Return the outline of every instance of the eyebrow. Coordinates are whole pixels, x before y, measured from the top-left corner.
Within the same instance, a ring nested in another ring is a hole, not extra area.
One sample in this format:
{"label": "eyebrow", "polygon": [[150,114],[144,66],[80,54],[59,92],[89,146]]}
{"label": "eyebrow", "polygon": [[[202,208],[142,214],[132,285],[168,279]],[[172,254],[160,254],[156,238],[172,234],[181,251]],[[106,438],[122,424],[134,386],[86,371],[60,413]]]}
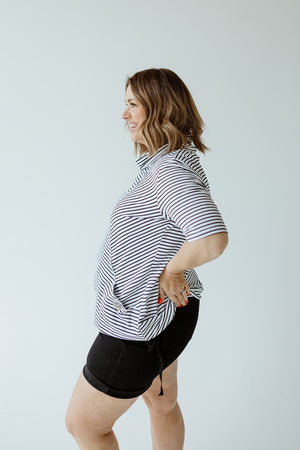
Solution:
{"label": "eyebrow", "polygon": [[[128,103],[130,101],[136,101],[133,99],[128,99]],[[125,97],[125,101],[126,103],[126,99]]]}

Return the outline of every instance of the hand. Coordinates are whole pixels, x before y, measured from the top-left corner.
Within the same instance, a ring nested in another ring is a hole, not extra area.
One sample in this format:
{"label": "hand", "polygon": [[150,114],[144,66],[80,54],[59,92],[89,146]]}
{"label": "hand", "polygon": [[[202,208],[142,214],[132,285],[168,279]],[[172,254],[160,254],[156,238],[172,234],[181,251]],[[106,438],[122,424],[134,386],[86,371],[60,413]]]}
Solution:
{"label": "hand", "polygon": [[[167,265],[160,275],[159,280],[159,297],[163,301],[166,295],[173,303],[179,307],[184,306],[188,303],[188,294],[190,294],[189,286],[186,281],[184,276],[184,272],[175,273],[168,271]],[[185,290],[184,294],[182,292]],[[158,302],[161,303],[161,301]]]}

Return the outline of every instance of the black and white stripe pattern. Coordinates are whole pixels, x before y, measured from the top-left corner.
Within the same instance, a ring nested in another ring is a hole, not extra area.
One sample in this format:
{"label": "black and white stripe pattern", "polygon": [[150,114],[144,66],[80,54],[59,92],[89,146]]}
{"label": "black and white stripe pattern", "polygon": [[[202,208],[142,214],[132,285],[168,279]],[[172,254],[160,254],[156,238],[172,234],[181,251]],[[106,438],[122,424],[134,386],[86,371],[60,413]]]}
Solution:
{"label": "black and white stripe pattern", "polygon": [[[149,340],[163,331],[175,316],[176,306],[167,296],[159,305],[159,277],[168,262],[178,252],[185,240],[192,241],[220,232],[228,232],[219,211],[210,194],[209,183],[199,160],[198,151],[194,146],[177,149],[166,155],[166,145],[159,148],[157,153],[150,158],[146,153],[136,159],[140,172],[129,189],[122,194],[112,211],[109,227],[98,255],[98,266],[95,274],[94,285],[96,296],[95,323],[99,331],[119,338],[133,340]],[[191,295],[200,299],[203,288],[195,269],[184,271],[185,278],[190,288]]]}

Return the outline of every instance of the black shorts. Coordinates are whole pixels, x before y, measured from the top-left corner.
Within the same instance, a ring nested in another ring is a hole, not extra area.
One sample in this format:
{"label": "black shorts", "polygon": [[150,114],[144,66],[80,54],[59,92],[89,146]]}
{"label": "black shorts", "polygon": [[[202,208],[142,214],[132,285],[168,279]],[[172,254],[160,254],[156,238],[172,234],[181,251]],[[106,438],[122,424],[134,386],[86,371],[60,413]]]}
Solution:
{"label": "black shorts", "polygon": [[122,339],[104,334],[99,332],[88,353],[86,363],[83,368],[83,373],[87,381],[97,389],[113,397],[120,398],[133,398],[139,396],[150,387],[154,378],[159,374],[161,381],[161,389],[159,395],[163,395],[162,380],[162,370],[171,364],[182,352],[193,335],[198,320],[200,300],[195,297],[190,296],[186,305],[176,309],[175,315],[171,322],[159,335],[147,341],[138,341]]}

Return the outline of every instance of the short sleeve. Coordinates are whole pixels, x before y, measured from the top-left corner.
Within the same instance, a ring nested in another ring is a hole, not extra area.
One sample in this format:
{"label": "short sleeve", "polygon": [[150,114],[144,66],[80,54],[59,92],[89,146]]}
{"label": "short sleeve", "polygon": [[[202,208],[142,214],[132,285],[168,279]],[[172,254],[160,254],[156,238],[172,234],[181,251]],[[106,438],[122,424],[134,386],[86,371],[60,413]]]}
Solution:
{"label": "short sleeve", "polygon": [[174,161],[171,163],[164,163],[159,166],[155,172],[154,177],[154,181],[157,203],[161,213],[165,219],[173,221],[182,231],[186,238],[190,242],[214,234],[222,232],[228,232],[226,226],[218,209],[212,198],[209,190],[200,176],[186,165],[178,161]]}

